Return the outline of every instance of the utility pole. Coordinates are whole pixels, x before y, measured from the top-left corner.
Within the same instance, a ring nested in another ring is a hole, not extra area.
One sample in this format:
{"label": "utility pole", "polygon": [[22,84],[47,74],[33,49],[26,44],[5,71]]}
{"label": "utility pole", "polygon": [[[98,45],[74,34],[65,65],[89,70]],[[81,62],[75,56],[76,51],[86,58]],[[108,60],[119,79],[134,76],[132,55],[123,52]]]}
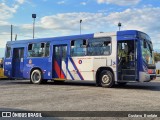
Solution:
{"label": "utility pole", "polygon": [[80,21],[80,36],[81,34],[81,28],[82,18]]}
{"label": "utility pole", "polygon": [[33,22],[33,38],[34,40],[35,28],[35,22],[36,14],[32,14]]}
{"label": "utility pole", "polygon": [[122,25],[120,22],[118,24],[119,30],[119,32]]}

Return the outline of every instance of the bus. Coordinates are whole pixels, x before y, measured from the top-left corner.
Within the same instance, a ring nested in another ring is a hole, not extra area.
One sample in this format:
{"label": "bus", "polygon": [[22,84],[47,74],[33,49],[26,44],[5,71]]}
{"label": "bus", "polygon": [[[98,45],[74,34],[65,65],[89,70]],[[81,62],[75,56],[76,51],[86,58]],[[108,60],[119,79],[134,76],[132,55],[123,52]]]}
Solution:
{"label": "bus", "polygon": [[109,87],[113,87],[115,84],[124,85],[129,82],[148,82],[156,78],[156,69],[154,59],[153,46],[150,38],[147,34],[140,31],[134,30],[124,30],[126,31],[108,32],[104,32],[89,34],[78,35],[58,37],[44,38],[27,40],[13,41],[7,41],[4,62],[5,75],[10,78],[30,79],[31,83],[35,84],[39,84],[47,82],[48,80],[59,81],[72,80],[91,81],[95,81],[96,86]]}
{"label": "bus", "polygon": [[3,60],[4,59],[0,58],[0,79],[6,79],[7,78],[4,74],[3,64]]}

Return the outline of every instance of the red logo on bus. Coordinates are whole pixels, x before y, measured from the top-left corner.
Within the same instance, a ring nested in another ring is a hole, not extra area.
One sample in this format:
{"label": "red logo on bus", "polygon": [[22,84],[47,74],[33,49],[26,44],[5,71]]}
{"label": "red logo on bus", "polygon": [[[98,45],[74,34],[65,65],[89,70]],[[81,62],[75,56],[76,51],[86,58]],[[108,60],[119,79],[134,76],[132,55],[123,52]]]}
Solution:
{"label": "red logo on bus", "polygon": [[81,64],[82,64],[82,60],[79,60],[78,63]]}

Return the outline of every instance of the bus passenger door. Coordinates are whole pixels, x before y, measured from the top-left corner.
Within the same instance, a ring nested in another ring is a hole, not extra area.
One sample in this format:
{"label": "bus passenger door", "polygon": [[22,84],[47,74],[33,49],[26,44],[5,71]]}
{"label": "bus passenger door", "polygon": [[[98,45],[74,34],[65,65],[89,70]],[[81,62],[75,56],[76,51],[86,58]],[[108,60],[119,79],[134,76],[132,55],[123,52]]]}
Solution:
{"label": "bus passenger door", "polygon": [[23,73],[24,61],[24,48],[15,48],[13,49],[13,53],[12,68],[12,76],[18,78],[22,78],[23,77]]}
{"label": "bus passenger door", "polygon": [[53,56],[53,61],[54,59],[53,64],[53,78],[66,79],[67,75],[66,77],[67,69],[66,71],[67,65],[67,45],[56,45],[52,48],[54,49]]}

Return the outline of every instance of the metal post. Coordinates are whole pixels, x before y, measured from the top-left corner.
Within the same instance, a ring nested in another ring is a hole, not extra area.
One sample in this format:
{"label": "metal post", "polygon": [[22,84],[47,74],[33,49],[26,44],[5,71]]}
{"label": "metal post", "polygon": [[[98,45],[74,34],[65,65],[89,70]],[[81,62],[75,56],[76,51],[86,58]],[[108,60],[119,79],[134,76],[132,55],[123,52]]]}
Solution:
{"label": "metal post", "polygon": [[120,27],[123,25],[119,22],[118,24],[119,30],[120,32]]}
{"label": "metal post", "polygon": [[81,34],[81,26],[82,20],[80,20],[80,36]]}
{"label": "metal post", "polygon": [[34,39],[35,27],[35,18],[33,18],[33,39]]}
{"label": "metal post", "polygon": [[36,14],[32,14],[33,22],[33,40],[35,36],[34,37],[35,31],[35,22]]}
{"label": "metal post", "polygon": [[11,40],[12,42],[12,38],[13,30],[13,25],[11,23]]}
{"label": "metal post", "polygon": [[15,36],[15,42],[17,39],[17,33]]}

